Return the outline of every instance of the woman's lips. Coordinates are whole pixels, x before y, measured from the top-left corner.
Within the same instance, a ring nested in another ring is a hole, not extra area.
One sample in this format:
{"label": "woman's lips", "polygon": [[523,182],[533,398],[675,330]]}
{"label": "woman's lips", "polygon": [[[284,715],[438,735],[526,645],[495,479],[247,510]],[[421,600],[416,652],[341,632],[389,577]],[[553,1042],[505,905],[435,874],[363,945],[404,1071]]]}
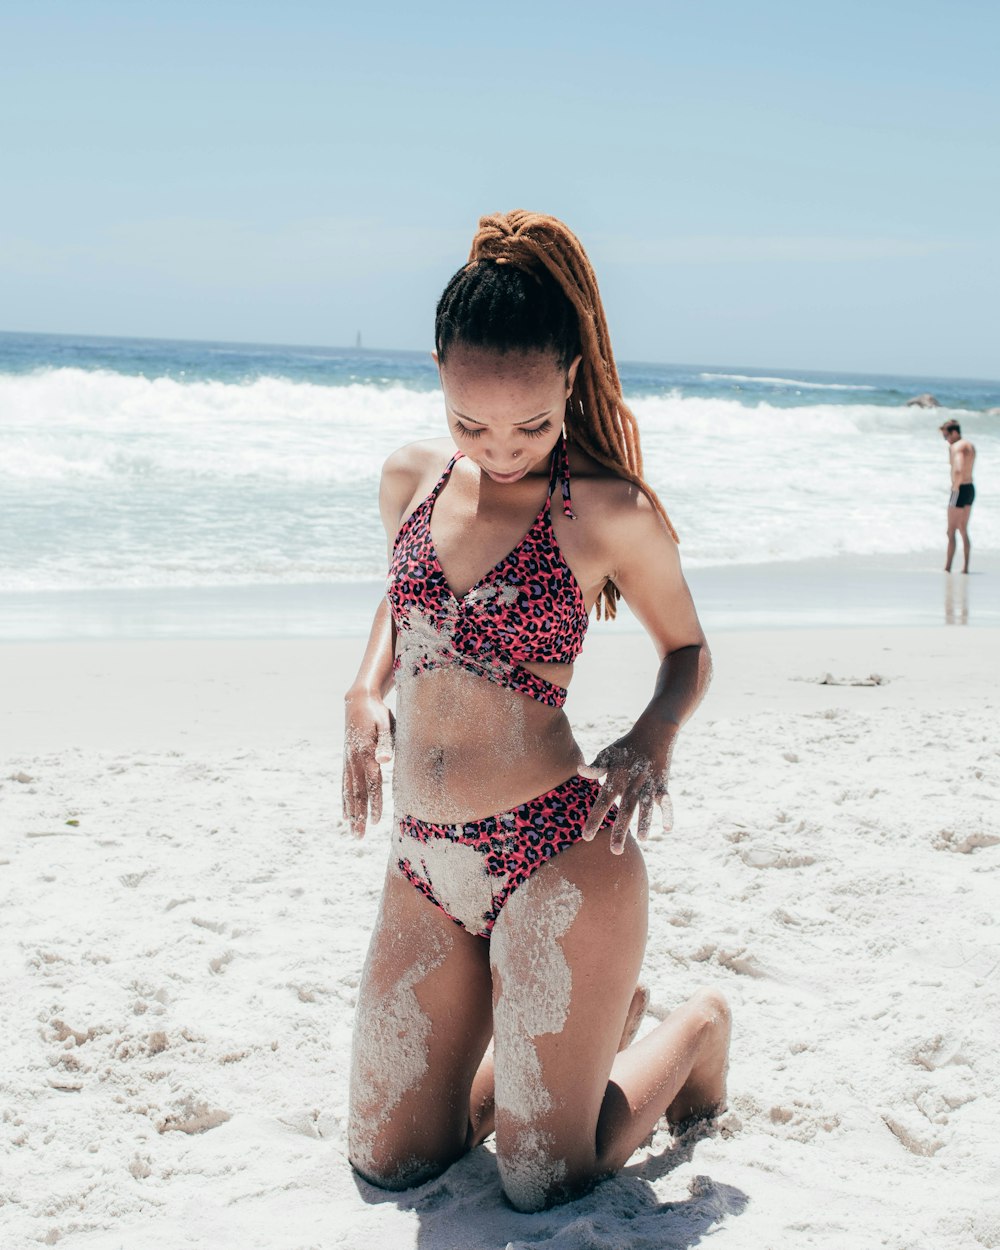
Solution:
{"label": "woman's lips", "polygon": [[491,479],[502,484],[507,484],[518,480],[525,475],[527,469],[526,467],[508,474],[501,474],[489,469],[483,469]]}

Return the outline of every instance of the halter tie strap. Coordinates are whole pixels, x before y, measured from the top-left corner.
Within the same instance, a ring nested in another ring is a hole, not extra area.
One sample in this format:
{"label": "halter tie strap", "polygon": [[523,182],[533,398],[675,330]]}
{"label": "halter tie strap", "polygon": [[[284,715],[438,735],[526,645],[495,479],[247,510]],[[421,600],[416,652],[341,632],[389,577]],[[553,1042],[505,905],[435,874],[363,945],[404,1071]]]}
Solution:
{"label": "halter tie strap", "polygon": [[553,451],[549,482],[549,496],[550,502],[555,491],[556,483],[560,482],[563,513],[569,519],[576,519],[576,515],[572,507],[570,484],[570,476],[568,448],[564,432]]}

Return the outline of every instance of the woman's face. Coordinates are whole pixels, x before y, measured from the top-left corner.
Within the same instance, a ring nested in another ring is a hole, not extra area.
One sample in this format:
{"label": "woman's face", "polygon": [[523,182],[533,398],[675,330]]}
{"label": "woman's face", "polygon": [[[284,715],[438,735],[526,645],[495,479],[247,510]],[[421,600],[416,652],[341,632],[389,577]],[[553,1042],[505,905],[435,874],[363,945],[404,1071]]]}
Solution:
{"label": "woman's face", "polygon": [[438,362],[449,427],[457,446],[493,480],[504,484],[519,480],[542,462],[546,463],[561,433],[566,401],[571,392],[580,357],[564,371],[553,353],[545,351],[501,352],[456,344],[449,349],[445,363]]}

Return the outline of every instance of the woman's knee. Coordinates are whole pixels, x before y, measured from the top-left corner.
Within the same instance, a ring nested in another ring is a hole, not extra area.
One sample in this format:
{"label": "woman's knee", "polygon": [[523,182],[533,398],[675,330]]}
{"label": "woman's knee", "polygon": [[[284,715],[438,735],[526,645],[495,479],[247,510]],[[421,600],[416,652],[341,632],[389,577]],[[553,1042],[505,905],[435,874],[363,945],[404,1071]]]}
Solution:
{"label": "woman's knee", "polygon": [[349,1160],[354,1171],[363,1179],[377,1188],[393,1191],[400,1191],[413,1188],[428,1181],[441,1174],[452,1162],[429,1161],[412,1154],[401,1154],[388,1150],[372,1149],[356,1151],[353,1147],[349,1147]]}
{"label": "woman's knee", "polygon": [[691,1001],[711,1027],[728,1030],[731,1026],[732,1014],[728,1001],[722,993],[714,987],[703,987],[693,995]]}
{"label": "woman's knee", "polygon": [[688,1002],[695,1012],[704,1039],[716,1038],[728,1044],[732,1026],[732,1011],[726,998],[721,992],[713,987],[704,987],[696,992]]}
{"label": "woman's knee", "polygon": [[370,1097],[374,1089],[359,1082],[352,1088],[347,1127],[348,1158],[356,1172],[377,1187],[394,1191],[411,1188],[437,1176],[466,1152],[469,1135],[467,1092],[459,1091],[456,1099],[452,1090],[442,1090],[439,1083],[432,1089],[413,1089],[397,1100],[387,1096],[374,1101]]}
{"label": "woman's knee", "polygon": [[513,1206],[521,1212],[536,1212],[579,1197],[615,1170],[599,1157],[596,1148],[596,1129],[578,1106],[562,1104],[551,1109],[549,1113],[532,1122],[498,1111],[495,1140],[497,1164],[503,1190]]}
{"label": "woman's knee", "polygon": [[558,1156],[547,1139],[548,1135],[536,1129],[528,1128],[518,1135],[514,1147],[504,1149],[498,1137],[497,1160],[502,1187],[509,1201],[519,1211],[527,1213],[537,1212],[566,1201],[580,1192],[587,1185],[573,1184],[567,1160]]}

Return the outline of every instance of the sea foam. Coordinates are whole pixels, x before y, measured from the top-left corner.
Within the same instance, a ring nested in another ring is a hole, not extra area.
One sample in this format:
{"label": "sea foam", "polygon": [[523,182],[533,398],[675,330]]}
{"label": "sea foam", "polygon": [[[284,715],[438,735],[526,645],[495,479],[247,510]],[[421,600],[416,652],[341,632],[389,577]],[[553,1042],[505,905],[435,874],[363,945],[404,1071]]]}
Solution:
{"label": "sea foam", "polygon": [[[386,547],[376,503],[381,465],[392,450],[411,440],[447,435],[441,393],[418,378],[412,384],[364,378],[331,384],[266,375],[237,381],[206,377],[157,376],[73,367],[44,367],[0,377],[0,589],[28,591],[122,587],[218,586],[350,582],[383,577]],[[786,391],[750,402],[745,394],[673,384],[670,369],[649,366],[635,395],[625,390],[641,426],[647,478],[661,496],[681,534],[683,559],[688,566],[762,562],[847,554],[882,555],[934,550],[942,546],[949,463],[937,427],[948,410],[923,411],[852,395],[845,404],[826,391],[790,401]],[[995,419],[962,411],[963,428],[978,445],[977,485],[984,500],[1000,493],[1000,436]],[[979,547],[1000,549],[1000,517],[980,507],[973,520]],[[852,380],[837,389],[862,388]]]}

